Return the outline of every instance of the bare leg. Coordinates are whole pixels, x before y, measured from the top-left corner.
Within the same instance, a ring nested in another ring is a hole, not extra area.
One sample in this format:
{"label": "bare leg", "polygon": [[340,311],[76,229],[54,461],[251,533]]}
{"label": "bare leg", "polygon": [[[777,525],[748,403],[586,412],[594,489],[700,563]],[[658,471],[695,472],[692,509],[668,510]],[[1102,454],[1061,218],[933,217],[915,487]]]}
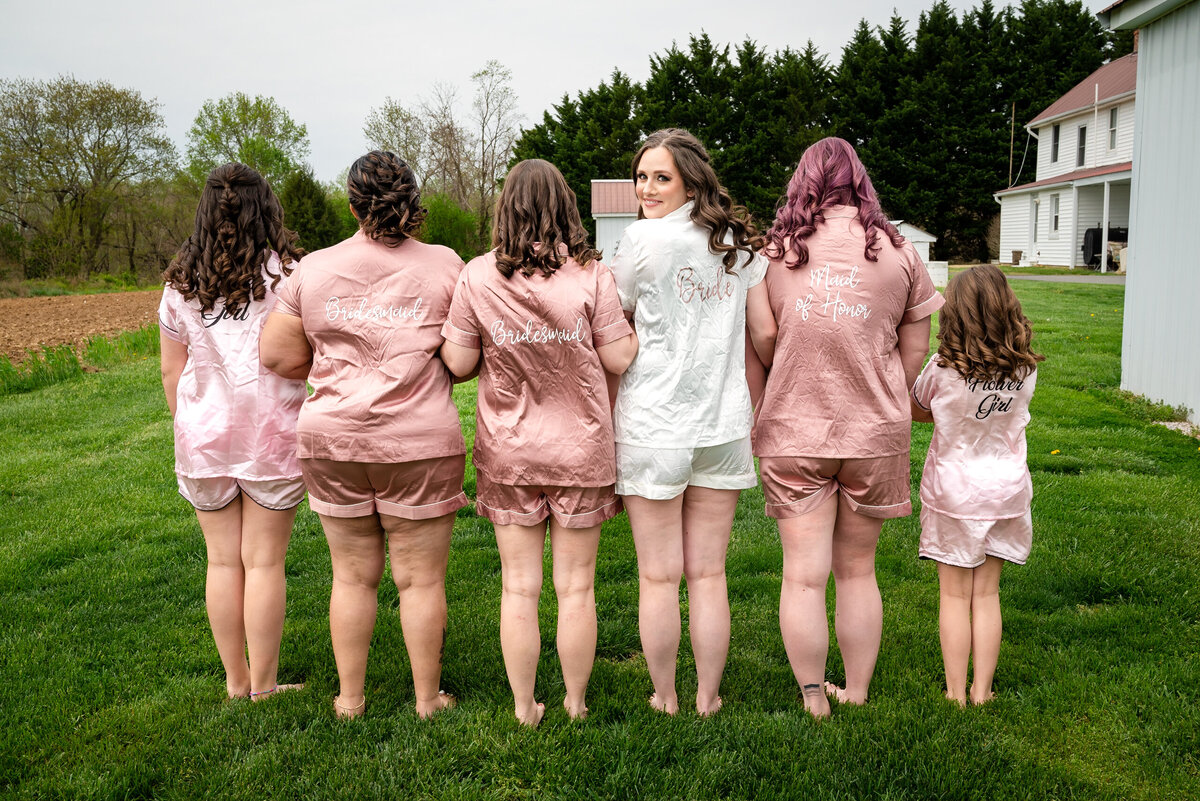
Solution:
{"label": "bare leg", "polygon": [[339,677],[340,691],[335,703],[335,713],[340,717],[356,717],[363,713],[364,687],[368,652],[376,620],[378,588],[384,565],[384,533],[377,514],[362,517],[342,518],[319,515],[330,547],[333,578],[330,606],[331,638]]}
{"label": "bare leg", "polygon": [[845,668],[846,688],[834,692],[842,703],[865,704],[879,649],[882,624],[882,604],[875,573],[875,552],[883,520],[865,516],[853,511],[840,493],[833,537],[832,562],[836,593],[835,628]]}
{"label": "bare leg", "polygon": [[595,659],[597,628],[594,588],[595,570],[601,525],[583,529],[567,529],[552,518],[550,522],[550,534],[553,559],[553,579],[558,604],[557,643],[566,693],[564,707],[571,718],[580,719],[587,715],[586,691]]}
{"label": "bare leg", "polygon": [[725,563],[732,525],[740,491],[690,487],[685,492],[682,512],[684,570],[687,580],[689,603],[689,629],[697,673],[696,711],[702,716],[714,714],[720,707],[719,686],[728,655],[731,627]]}
{"label": "bare leg", "polygon": [[226,687],[229,698],[247,697],[251,691],[251,676],[246,654],[246,636],[244,621],[245,572],[242,561],[242,500],[241,495],[222,510],[208,512],[197,510],[197,517],[205,539],[207,555],[206,605],[211,628],[226,675]]}
{"label": "bare leg", "polygon": [[784,643],[794,675],[801,688],[806,711],[818,718],[829,717],[830,707],[823,685],[829,641],[829,634],[826,610],[826,590],[831,568],[832,541],[837,509],[837,497],[830,497],[814,510],[802,516],[778,519],[783,553],[783,577],[780,601],[780,625]]}
{"label": "bare leg", "polygon": [[515,716],[524,725],[538,726],[544,714],[544,705],[537,702],[534,697],[537,665],[540,652],[540,637],[538,607],[543,581],[543,560],[547,525],[543,522],[532,526],[496,525],[495,530],[502,568],[502,590],[500,630],[501,645],[507,674],[513,694]]}
{"label": "bare leg", "polygon": [[971,602],[972,649],[974,658],[974,674],[970,694],[971,704],[982,704],[993,698],[992,683],[998,661],[1002,632],[1002,619],[999,595],[999,583],[1003,560],[989,555],[983,564],[974,569]]}
{"label": "bare leg", "polygon": [[285,614],[286,591],[284,565],[296,509],[278,511],[264,508],[242,494],[242,530],[241,557],[245,571],[245,599],[244,622],[253,690],[260,699],[277,687],[279,653]]}
{"label": "bare leg", "polygon": [[381,514],[380,521],[387,536],[392,575],[398,591],[400,620],[413,677],[417,713],[422,718],[428,718],[455,701],[452,696],[440,692],[440,682],[447,615],[445,580],[451,536],[455,515],[451,513],[437,518],[422,520],[412,520]]}
{"label": "bare leg", "polygon": [[671,500],[653,500],[635,496],[624,496],[623,500],[629,517],[638,560],[639,578],[639,627],[643,649],[654,688],[651,704],[654,708],[672,715],[678,711],[678,700],[675,680],[677,659],[681,630],[679,587],[684,567],[682,521],[683,493]]}
{"label": "bare leg", "polygon": [[966,706],[966,688],[971,646],[971,598],[974,571],[970,569],[937,563],[940,593],[939,606],[939,626],[946,684],[946,697],[962,706]]}

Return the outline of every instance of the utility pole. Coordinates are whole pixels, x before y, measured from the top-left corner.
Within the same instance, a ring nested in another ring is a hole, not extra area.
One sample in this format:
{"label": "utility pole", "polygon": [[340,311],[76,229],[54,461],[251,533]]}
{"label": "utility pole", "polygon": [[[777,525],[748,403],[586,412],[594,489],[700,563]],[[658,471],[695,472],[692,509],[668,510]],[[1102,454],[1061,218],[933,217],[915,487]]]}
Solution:
{"label": "utility pole", "polygon": [[1015,142],[1015,100],[1012,105],[1012,117],[1010,131],[1010,152],[1009,167],[1008,186],[1012,187],[1013,179],[1012,171],[1013,169],[1014,148]]}

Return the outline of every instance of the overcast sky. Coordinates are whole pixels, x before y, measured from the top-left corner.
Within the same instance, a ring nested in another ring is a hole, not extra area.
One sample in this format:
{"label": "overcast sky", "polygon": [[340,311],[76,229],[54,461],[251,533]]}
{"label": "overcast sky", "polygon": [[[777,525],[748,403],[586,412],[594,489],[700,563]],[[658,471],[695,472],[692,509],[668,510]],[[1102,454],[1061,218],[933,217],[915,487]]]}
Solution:
{"label": "overcast sky", "polygon": [[[541,121],[542,113],[563,96],[594,87],[618,68],[637,82],[649,76],[649,57],[677,43],[686,48],[689,34],[707,32],[716,42],[737,44],[749,37],[769,51],[802,48],[809,39],[835,64],[860,19],[885,26],[894,10],[914,29],[918,17],[934,0],[854,0],[847,2],[780,0],[691,0],[685,3],[618,0],[594,3],[545,0],[436,0],[432,2],[218,0],[202,3],[141,0],[0,0],[0,78],[48,79],[67,72],[84,81],[104,79],[159,101],[169,134],[183,153],[187,131],[202,103],[237,91],[272,96],[307,128],[311,145],[310,162],[321,180],[333,179],[366,149],[361,127],[368,112],[389,97],[414,106],[438,80],[457,86],[466,114],[471,91],[470,76],[492,58],[510,68],[526,126]],[[979,3],[951,2],[958,15]]]}

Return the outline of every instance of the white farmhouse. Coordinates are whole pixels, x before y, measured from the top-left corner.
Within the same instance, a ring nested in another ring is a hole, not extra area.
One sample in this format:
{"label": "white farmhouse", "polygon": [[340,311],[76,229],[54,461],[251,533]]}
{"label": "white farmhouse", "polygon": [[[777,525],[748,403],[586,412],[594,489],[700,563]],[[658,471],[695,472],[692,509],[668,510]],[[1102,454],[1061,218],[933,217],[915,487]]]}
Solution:
{"label": "white farmhouse", "polygon": [[1197,154],[1197,131],[1200,127],[1200,3],[1195,0],[1121,0],[1100,13],[1102,22],[1117,30],[1138,30],[1137,115],[1134,156],[1129,277],[1126,284],[1122,352],[1121,384],[1124,389],[1191,410],[1192,422],[1200,422],[1200,264],[1196,227],[1196,193],[1200,183],[1200,158]]}
{"label": "white farmhouse", "polygon": [[1000,260],[1022,265],[1043,264],[1073,267],[1085,265],[1089,258],[1103,270],[1107,266],[1105,242],[1125,243],[1128,238],[1135,121],[1135,93],[1138,56],[1136,52],[1102,66],[1031,120],[1025,127],[1038,142],[1035,180],[994,193],[1001,207]]}

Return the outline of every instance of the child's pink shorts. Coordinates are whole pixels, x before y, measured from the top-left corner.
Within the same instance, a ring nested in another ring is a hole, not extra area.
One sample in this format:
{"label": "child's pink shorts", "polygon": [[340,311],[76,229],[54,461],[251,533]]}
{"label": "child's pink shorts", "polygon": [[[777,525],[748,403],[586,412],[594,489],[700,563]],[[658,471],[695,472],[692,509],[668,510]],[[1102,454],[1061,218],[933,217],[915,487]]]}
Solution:
{"label": "child's pink shorts", "polygon": [[1021,516],[996,520],[982,520],[957,518],[942,514],[923,506],[920,514],[921,530],[919,545],[919,556],[957,567],[972,568],[982,565],[989,555],[1017,564],[1025,564],[1031,551],[1032,535],[1031,513],[1027,511]]}
{"label": "child's pink shorts", "polygon": [[477,473],[477,488],[476,509],[478,514],[497,525],[513,525],[532,526],[552,517],[565,528],[589,528],[600,524],[618,514],[623,509],[612,485],[601,487],[517,486],[491,482],[481,473]]}
{"label": "child's pink shorts", "polygon": [[317,514],[341,518],[362,517],[377,513],[413,520],[429,519],[453,513],[468,503],[462,485],[465,469],[465,456],[461,454],[400,463],[367,463],[301,458],[300,464],[309,492],[309,505]]}
{"label": "child's pink shorts", "polygon": [[218,511],[226,507],[238,497],[239,492],[243,493],[258,505],[267,509],[279,511],[292,509],[304,499],[305,487],[302,478],[267,480],[250,480],[227,477],[201,478],[190,478],[176,475],[180,494],[199,511],[207,512]]}
{"label": "child's pink shorts", "polygon": [[859,459],[831,459],[782,456],[760,457],[759,464],[766,502],[765,513],[772,518],[789,518],[802,516],[814,510],[835,493],[840,493],[852,510],[864,516],[881,519],[904,517],[911,513],[909,453],[905,452],[897,455]]}

